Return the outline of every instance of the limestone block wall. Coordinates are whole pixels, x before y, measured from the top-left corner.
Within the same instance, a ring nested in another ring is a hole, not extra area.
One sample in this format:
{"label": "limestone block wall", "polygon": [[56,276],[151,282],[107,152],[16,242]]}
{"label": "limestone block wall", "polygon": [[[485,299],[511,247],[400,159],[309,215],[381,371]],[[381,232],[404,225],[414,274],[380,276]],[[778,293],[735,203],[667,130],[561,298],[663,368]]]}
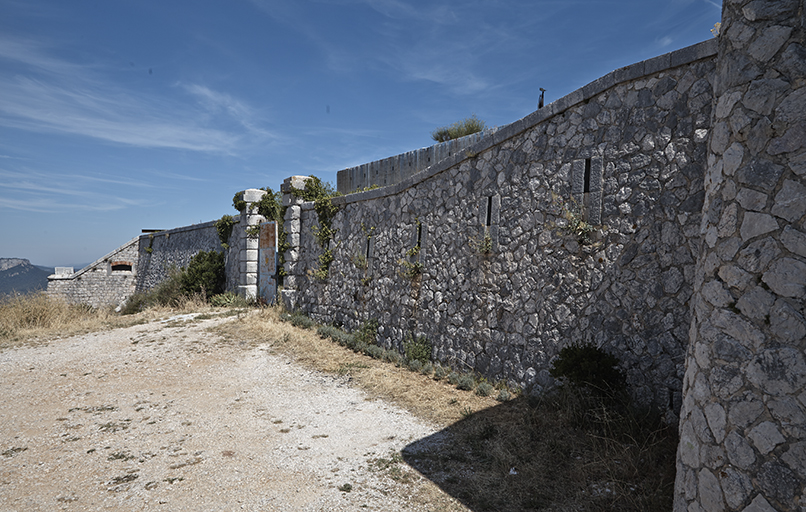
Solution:
{"label": "limestone block wall", "polygon": [[[504,128],[466,150],[392,186],[335,199],[341,208],[332,225],[338,231],[331,246],[335,259],[324,282],[311,277],[321,252],[310,231],[318,220],[310,202],[288,206],[285,228],[294,241],[287,255],[285,302],[321,321],[353,328],[369,318],[377,318],[381,326],[380,340],[386,347],[400,347],[407,333],[425,334],[433,344],[433,358],[458,369],[474,371],[524,387],[547,385],[550,361],[566,344],[590,341],[619,356],[638,400],[672,410],[680,409],[684,357],[690,323],[689,306],[699,245],[706,143],[710,131],[716,44],[711,41],[620,69]],[[591,244],[584,244],[567,228],[569,215],[580,205],[584,221],[596,227]],[[491,252],[477,250],[488,233]],[[421,275],[403,275],[421,265]]]}
{"label": "limestone block wall", "polygon": [[215,221],[176,228],[156,233],[144,234],[139,237],[138,250],[139,267],[136,291],[141,292],[150,290],[169,276],[172,269],[179,269],[188,265],[191,258],[201,251],[208,251],[212,250],[223,251],[215,226]]}
{"label": "limestone block wall", "polygon": [[806,329],[804,304],[806,297],[806,89],[806,38],[803,0],[732,0],[724,2],[716,81],[714,119],[708,154],[702,226],[703,241],[697,264],[692,303],[693,318],[683,392],[675,503],[675,511],[802,511],[806,509]]}
{"label": "limestone block wall", "polygon": [[122,303],[134,292],[139,269],[138,252],[138,238],[134,238],[125,244],[77,272],[67,271],[57,273],[48,277],[47,293],[55,297],[60,297],[72,303],[86,304],[96,307],[117,306]]}

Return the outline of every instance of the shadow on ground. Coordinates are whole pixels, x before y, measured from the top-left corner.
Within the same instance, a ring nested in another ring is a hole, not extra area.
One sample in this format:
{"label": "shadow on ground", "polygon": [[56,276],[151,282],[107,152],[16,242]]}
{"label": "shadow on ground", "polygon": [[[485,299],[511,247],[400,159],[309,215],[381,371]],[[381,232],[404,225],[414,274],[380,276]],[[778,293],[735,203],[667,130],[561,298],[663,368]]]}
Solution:
{"label": "shadow on ground", "polygon": [[631,511],[671,510],[675,463],[676,437],[673,428],[661,427],[644,432],[619,424],[613,424],[607,410],[562,403],[563,397],[553,400],[537,400],[521,397],[469,415],[462,420],[428,437],[416,441],[403,448],[402,457],[408,464],[474,512],[489,511]]}

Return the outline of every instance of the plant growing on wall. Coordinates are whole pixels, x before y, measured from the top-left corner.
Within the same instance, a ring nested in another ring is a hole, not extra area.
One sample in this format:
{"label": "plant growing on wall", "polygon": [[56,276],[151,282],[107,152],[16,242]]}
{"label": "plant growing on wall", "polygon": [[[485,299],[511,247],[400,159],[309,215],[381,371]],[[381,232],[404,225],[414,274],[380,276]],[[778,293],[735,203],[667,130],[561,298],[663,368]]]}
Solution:
{"label": "plant growing on wall", "polygon": [[417,218],[415,222],[417,233],[417,241],[415,245],[407,250],[405,253],[408,259],[402,259],[398,260],[398,264],[401,266],[400,275],[409,279],[413,280],[422,274],[424,267],[423,263],[419,259],[421,249],[420,244],[420,238],[422,230],[422,222]]}
{"label": "plant growing on wall", "polygon": [[236,217],[228,215],[223,215],[215,224],[219,239],[223,248],[228,249],[229,247],[228,242],[234,226],[236,222]]}
{"label": "plant growing on wall", "polygon": [[485,226],[484,229],[484,234],[480,236],[470,236],[468,242],[472,250],[482,255],[486,255],[492,253],[492,239],[489,227]]}
{"label": "plant growing on wall", "polygon": [[482,131],[485,127],[485,122],[478,119],[474,113],[471,117],[466,118],[451,125],[439,128],[431,133],[432,139],[438,142],[444,142]]}
{"label": "plant growing on wall", "polygon": [[430,360],[432,351],[431,343],[426,336],[416,336],[412,333],[408,333],[403,343],[405,355],[407,360],[412,361],[416,360],[422,363],[426,363]]}
{"label": "plant growing on wall", "polygon": [[558,211],[558,215],[565,219],[565,224],[560,227],[561,231],[576,238],[577,242],[581,245],[590,245],[594,243],[591,235],[595,232],[596,228],[584,220],[584,211],[582,206],[573,198],[567,201],[558,195],[552,192],[552,206]]}
{"label": "plant growing on wall", "polygon": [[341,195],[328,183],[324,183],[317,177],[311,176],[303,189],[291,188],[291,194],[306,201],[314,201],[314,209],[317,214],[319,226],[311,228],[318,245],[323,249],[323,253],[319,256],[317,269],[311,271],[312,276],[320,280],[327,279],[330,265],[334,258],[329,242],[334,238],[335,232],[332,228],[332,221],[340,208],[332,203],[332,198]]}
{"label": "plant growing on wall", "polygon": [[400,275],[408,279],[413,280],[422,274],[424,268],[422,263],[418,261],[416,262],[412,262],[402,259],[397,262],[401,265]]}
{"label": "plant growing on wall", "polygon": [[356,252],[350,259],[353,264],[357,269],[362,270],[366,270],[368,267],[368,261],[366,257],[362,254],[360,252]]}
{"label": "plant growing on wall", "polygon": [[236,211],[243,212],[247,205],[247,202],[243,200],[241,195],[239,194],[241,193],[236,193],[233,197],[232,204]]}

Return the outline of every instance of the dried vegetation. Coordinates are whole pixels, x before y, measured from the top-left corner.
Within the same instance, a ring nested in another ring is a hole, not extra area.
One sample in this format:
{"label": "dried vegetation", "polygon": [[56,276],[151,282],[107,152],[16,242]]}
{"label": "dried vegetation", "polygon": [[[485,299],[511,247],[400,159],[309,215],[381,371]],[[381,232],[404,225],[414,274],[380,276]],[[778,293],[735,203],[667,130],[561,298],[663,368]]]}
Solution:
{"label": "dried vegetation", "polygon": [[371,357],[316,334],[314,322],[296,317],[293,325],[281,321],[282,310],[269,307],[218,328],[230,338],[271,344],[274,350],[291,356],[295,361],[311,368],[348,377],[351,383],[366,390],[370,395],[390,401],[445,428],[437,435],[411,443],[401,454],[401,459],[473,511],[499,510],[518,511],[532,510],[605,512],[614,510],[627,511],[670,510],[675,472],[676,428],[662,423],[658,414],[634,409],[623,395],[615,398],[574,386],[566,386],[539,398],[522,395],[500,401],[472,390],[467,374],[459,374],[451,381],[450,376],[413,371],[403,360],[396,364]]}

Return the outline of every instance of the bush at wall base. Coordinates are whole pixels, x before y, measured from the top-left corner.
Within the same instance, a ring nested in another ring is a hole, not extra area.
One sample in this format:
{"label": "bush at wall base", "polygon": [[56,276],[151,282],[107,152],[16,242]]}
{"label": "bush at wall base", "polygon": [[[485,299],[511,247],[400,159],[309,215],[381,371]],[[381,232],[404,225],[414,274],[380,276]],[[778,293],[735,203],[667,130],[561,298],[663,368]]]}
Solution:
{"label": "bush at wall base", "polygon": [[207,301],[214,295],[221,294],[224,290],[226,276],[225,272],[224,253],[213,250],[208,252],[201,251],[192,258],[187,268],[183,270],[180,276],[181,291],[185,295],[204,294]]}
{"label": "bush at wall base", "polygon": [[121,309],[121,314],[134,314],[152,306],[167,306],[172,307],[178,305],[183,297],[203,294],[208,302],[212,296],[220,294],[224,291],[225,277],[224,255],[215,251],[206,252],[202,251],[192,258],[187,268],[179,270],[173,269],[169,272],[169,276],[148,292],[135,293],[129,298]]}
{"label": "bush at wall base", "polygon": [[554,362],[549,372],[552,377],[566,380],[572,385],[583,388],[587,388],[594,392],[612,396],[622,393],[626,388],[626,379],[618,367],[619,361],[616,357],[591,344],[573,344],[563,348]]}

